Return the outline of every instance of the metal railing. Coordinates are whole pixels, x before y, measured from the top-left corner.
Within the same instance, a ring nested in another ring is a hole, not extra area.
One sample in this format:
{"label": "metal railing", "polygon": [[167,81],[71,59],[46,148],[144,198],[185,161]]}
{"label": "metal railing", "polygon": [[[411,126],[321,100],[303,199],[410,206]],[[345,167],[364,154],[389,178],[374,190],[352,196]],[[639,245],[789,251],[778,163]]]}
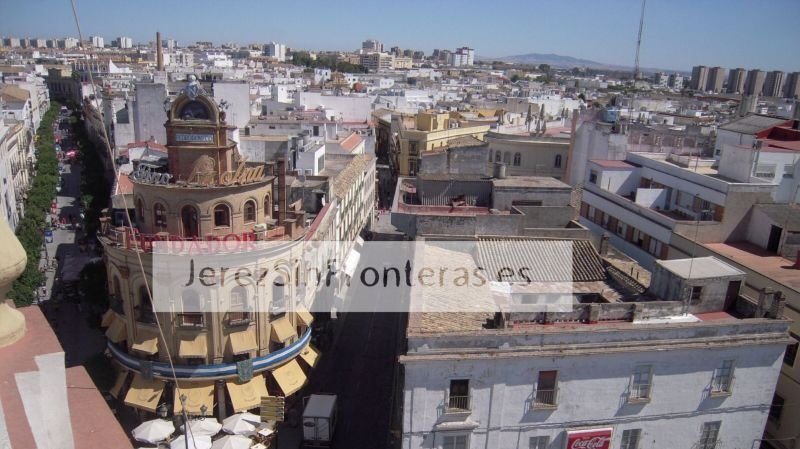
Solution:
{"label": "metal railing", "polygon": [[557,406],[557,402],[558,388],[552,389],[537,389],[535,392],[533,406],[535,408],[540,408],[553,407]]}
{"label": "metal railing", "polygon": [[177,315],[178,326],[182,327],[199,328],[204,326],[204,321],[202,313],[181,313]]}
{"label": "metal railing", "polygon": [[449,396],[447,403],[447,411],[466,411],[470,410],[470,396]]}
{"label": "metal railing", "polygon": [[629,397],[630,400],[649,400],[651,392],[652,385],[648,383],[649,384],[632,385],[630,390]]}

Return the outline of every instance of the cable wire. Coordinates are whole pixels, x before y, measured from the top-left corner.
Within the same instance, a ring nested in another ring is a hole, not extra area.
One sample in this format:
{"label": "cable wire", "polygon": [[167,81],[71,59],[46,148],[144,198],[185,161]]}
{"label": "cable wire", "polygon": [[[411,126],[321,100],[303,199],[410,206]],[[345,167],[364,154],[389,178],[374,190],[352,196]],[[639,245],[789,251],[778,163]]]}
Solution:
{"label": "cable wire", "polygon": [[[193,446],[195,446],[194,435],[190,428],[185,403],[185,397],[181,392],[176,373],[171,352],[167,344],[163,346],[166,353],[173,379],[175,383],[175,393],[181,401],[182,409],[182,413],[184,420],[184,434],[192,439]],[[141,255],[141,247],[134,250],[148,296],[151,298],[150,305],[162,341],[167,341],[165,337],[159,317],[154,308],[152,292],[146,271],[143,266]],[[103,121],[103,141],[113,168],[114,181],[117,186],[119,182],[119,175],[117,163],[110,145],[105,123]],[[83,43],[83,37],[77,10],[75,0],[70,0],[71,7],[80,42]],[[90,83],[92,86],[94,96],[95,108],[98,112],[101,111],[97,89],[92,72],[91,63],[88,72]],[[123,201],[127,225],[132,235],[135,235],[127,201],[126,195],[121,195]],[[89,50],[90,63],[93,55]],[[188,449],[188,437],[186,440]],[[157,41],[156,45],[161,45]]]}

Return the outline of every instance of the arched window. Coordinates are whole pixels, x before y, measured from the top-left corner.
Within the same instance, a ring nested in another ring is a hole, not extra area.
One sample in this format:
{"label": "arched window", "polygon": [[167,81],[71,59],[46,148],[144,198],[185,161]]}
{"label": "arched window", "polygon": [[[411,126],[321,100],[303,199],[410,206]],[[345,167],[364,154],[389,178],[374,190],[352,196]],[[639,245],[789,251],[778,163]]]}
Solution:
{"label": "arched window", "polygon": [[219,204],[214,207],[214,227],[230,227],[230,210],[228,206],[223,204]]}
{"label": "arched window", "polygon": [[146,286],[143,285],[139,287],[138,304],[136,307],[137,317],[136,317],[138,321],[146,323],[154,323],[155,319],[151,297]]}
{"label": "arched window", "polygon": [[181,209],[181,218],[184,238],[193,238],[199,236],[199,226],[198,213],[195,207],[187,205]]}
{"label": "arched window", "polygon": [[281,274],[274,279],[272,287],[272,294],[270,312],[273,317],[277,316],[281,316],[285,314],[287,305],[286,302],[286,283],[285,279]]}
{"label": "arched window", "polygon": [[503,155],[503,162],[507,164],[511,162],[511,153],[509,152],[504,152]]}
{"label": "arched window", "polygon": [[181,327],[203,327],[203,305],[199,294],[195,290],[187,289],[181,293],[181,313],[178,314],[178,322]]}
{"label": "arched window", "polygon": [[254,222],[256,219],[256,206],[255,201],[251,200],[247,200],[244,205],[244,222],[247,223]]}
{"label": "arched window", "polygon": [[154,224],[158,227],[165,228],[167,223],[166,210],[163,204],[159,203],[154,203]]}
{"label": "arched window", "polygon": [[500,151],[497,151],[495,154],[495,162],[501,162],[501,158],[502,156]]}
{"label": "arched window", "polygon": [[264,216],[267,220],[268,219],[272,218],[272,210],[271,199],[269,194],[267,194],[264,199]]}
{"label": "arched window", "polygon": [[516,152],[514,155],[513,164],[515,166],[520,166],[521,164],[521,154],[520,152]]}
{"label": "arched window", "polygon": [[555,158],[554,167],[557,168],[561,168],[562,164],[562,156],[560,155],[556,155]]}
{"label": "arched window", "polygon": [[137,224],[142,225],[145,223],[144,203],[141,199],[137,199],[136,202],[136,216]]}

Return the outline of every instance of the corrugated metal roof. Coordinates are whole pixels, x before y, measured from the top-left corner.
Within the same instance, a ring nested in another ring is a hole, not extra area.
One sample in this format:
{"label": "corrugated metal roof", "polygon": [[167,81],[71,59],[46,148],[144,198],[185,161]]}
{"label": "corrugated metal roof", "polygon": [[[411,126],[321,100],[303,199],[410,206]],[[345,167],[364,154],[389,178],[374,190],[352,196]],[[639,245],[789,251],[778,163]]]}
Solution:
{"label": "corrugated metal roof", "polygon": [[[482,237],[478,244],[479,259],[481,266],[485,268],[493,281],[520,282],[580,282],[601,281],[606,279],[606,274],[599,254],[588,240],[546,240],[522,237]],[[522,272],[523,267],[526,271]]]}

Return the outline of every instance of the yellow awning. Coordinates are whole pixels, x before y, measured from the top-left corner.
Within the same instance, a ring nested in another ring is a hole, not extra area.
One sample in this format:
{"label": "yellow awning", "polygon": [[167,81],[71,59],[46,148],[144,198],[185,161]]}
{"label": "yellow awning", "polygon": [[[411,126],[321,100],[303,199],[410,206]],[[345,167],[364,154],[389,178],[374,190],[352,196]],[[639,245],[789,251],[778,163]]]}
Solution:
{"label": "yellow awning", "polygon": [[120,318],[116,318],[110,325],[106,332],[107,338],[114,343],[119,343],[127,339],[127,328],[125,320]]}
{"label": "yellow awning", "polygon": [[316,350],[309,344],[301,351],[300,355],[303,360],[312,368],[315,366],[319,358],[319,352]]}
{"label": "yellow awning", "polygon": [[123,388],[129,372],[125,370],[121,370],[118,375],[115,382],[109,392],[112,396],[118,399],[121,392]]}
{"label": "yellow awning", "polygon": [[295,332],[291,324],[286,316],[285,316],[271,322],[271,337],[272,341],[279,342],[284,342],[295,336]]}
{"label": "yellow awning", "polygon": [[152,412],[156,412],[157,407],[165,385],[163,381],[154,379],[152,380],[145,380],[141,375],[136,374],[129,389],[124,401],[125,404],[133,407],[138,408]]}
{"label": "yellow awning", "polygon": [[298,307],[295,311],[296,316],[298,320],[305,324],[306,326],[310,327],[313,321],[313,316],[309,311],[304,308]]}
{"label": "yellow awning", "polygon": [[250,352],[258,349],[255,332],[255,328],[248,328],[247,330],[235,332],[229,334],[229,341],[231,349],[231,353],[235,355]]}
{"label": "yellow awning", "polygon": [[116,318],[116,314],[113,310],[109,308],[102,316],[101,327],[109,327],[115,319]]}
{"label": "yellow awning", "polygon": [[205,358],[208,352],[207,347],[207,339],[205,334],[199,334],[192,337],[182,338],[179,343],[179,356],[186,358],[188,357]]}
{"label": "yellow awning", "polygon": [[272,374],[285,396],[289,396],[303,387],[306,381],[306,377],[295,358],[288,363],[272,371]]}
{"label": "yellow awning", "polygon": [[260,406],[262,397],[269,396],[263,375],[253,375],[251,380],[243,383],[235,380],[228,380],[226,384],[234,411],[238,413]]}
{"label": "yellow awning", "polygon": [[139,329],[137,337],[134,339],[134,343],[131,347],[131,349],[139,351],[143,353],[152,355],[158,353],[158,336],[152,332]]}
{"label": "yellow awning", "polygon": [[177,387],[174,392],[174,414],[180,413],[183,409],[180,397],[182,395],[186,397],[185,402],[186,411],[190,414],[200,414],[204,404],[206,407],[206,415],[213,415],[214,411],[214,382],[199,382],[179,381],[180,393]]}

